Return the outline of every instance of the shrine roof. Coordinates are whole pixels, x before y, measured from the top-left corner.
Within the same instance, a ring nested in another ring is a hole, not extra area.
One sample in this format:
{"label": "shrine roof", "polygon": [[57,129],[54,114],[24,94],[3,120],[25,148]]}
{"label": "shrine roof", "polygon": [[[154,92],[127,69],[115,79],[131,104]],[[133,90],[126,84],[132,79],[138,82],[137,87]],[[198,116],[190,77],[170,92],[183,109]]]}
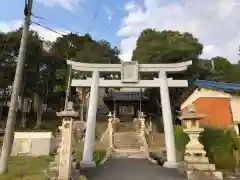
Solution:
{"label": "shrine roof", "polygon": [[196,80],[193,84],[193,86],[199,87],[202,88],[200,87],[210,88],[218,90],[221,90],[227,92],[240,92],[240,83],[230,83],[218,82],[212,81],[200,80]]}

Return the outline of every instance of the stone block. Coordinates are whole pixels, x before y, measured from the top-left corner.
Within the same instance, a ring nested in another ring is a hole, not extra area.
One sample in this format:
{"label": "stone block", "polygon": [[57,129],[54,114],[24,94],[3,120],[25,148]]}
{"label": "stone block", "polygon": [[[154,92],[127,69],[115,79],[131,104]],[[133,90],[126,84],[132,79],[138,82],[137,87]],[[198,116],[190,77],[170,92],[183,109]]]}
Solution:
{"label": "stone block", "polygon": [[222,172],[216,171],[211,172],[209,171],[186,171],[186,173],[188,180],[223,180],[223,177]]}
{"label": "stone block", "polygon": [[215,171],[215,165],[213,164],[195,163],[181,163],[181,168],[182,168],[188,171],[193,171],[197,169],[199,171]]}
{"label": "stone block", "polygon": [[51,132],[15,132],[14,135],[14,139],[11,156],[25,155],[28,156],[47,156],[53,151],[55,147],[52,134]]}

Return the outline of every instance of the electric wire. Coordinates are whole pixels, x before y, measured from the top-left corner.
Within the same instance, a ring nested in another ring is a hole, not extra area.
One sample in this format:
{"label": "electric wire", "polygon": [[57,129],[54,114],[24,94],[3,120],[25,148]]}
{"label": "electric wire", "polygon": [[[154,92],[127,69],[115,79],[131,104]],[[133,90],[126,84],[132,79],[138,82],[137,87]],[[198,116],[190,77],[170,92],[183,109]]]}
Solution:
{"label": "electric wire", "polygon": [[96,7],[93,14],[94,14],[92,20],[91,20],[89,25],[87,29],[88,34],[91,30],[95,21],[97,20],[101,9],[102,9],[101,6],[102,8],[102,4],[104,0],[98,0],[99,2],[96,6]]}
{"label": "electric wire", "polygon": [[53,32],[62,36],[67,35],[62,33],[61,33],[45,25],[43,25],[40,23],[33,21],[32,20],[32,24],[38,25],[39,26],[43,28]]}
{"label": "electric wire", "polygon": [[[51,24],[55,25],[59,27],[59,26],[51,21],[50,21],[47,19],[43,17],[36,15],[32,13],[33,14],[31,14],[33,18],[34,16],[34,18],[42,20],[50,24]],[[77,31],[67,27],[68,28],[64,27],[64,29],[69,30],[71,32],[76,33],[74,34],[79,34],[81,33]]]}

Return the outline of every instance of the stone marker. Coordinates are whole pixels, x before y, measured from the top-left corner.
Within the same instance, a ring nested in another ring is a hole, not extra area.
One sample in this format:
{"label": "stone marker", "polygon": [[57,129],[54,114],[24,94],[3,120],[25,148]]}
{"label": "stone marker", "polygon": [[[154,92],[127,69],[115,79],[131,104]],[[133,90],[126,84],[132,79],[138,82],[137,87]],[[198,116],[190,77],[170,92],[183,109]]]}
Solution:
{"label": "stone marker", "polygon": [[25,155],[30,156],[46,156],[50,154],[54,149],[54,147],[52,139],[53,139],[52,134],[51,132],[15,132],[14,135],[14,139],[11,156]]}

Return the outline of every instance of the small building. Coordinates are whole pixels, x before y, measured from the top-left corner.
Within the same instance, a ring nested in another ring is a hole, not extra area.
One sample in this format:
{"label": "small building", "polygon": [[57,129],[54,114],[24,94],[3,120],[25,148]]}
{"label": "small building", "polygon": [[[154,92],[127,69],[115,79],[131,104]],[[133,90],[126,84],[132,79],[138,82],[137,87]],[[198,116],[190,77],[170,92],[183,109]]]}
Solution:
{"label": "small building", "polygon": [[118,117],[122,115],[120,114],[131,115],[132,113],[133,117],[136,117],[137,116],[137,112],[145,106],[149,102],[148,99],[142,92],[138,91],[124,92],[126,91],[113,91],[110,93],[105,95],[103,99],[104,102],[108,107],[110,111],[116,111],[116,116]]}
{"label": "small building", "polygon": [[197,113],[202,114],[205,116],[200,122],[201,127],[202,126],[225,127],[234,126],[239,134],[240,124],[240,84],[226,83],[209,81],[201,80],[196,80],[193,84],[185,100],[181,105],[180,110],[181,108],[181,114],[185,114],[187,110],[187,106],[193,104],[195,106]]}
{"label": "small building", "polygon": [[53,140],[53,137],[51,132],[15,132],[14,135],[14,140],[13,144],[12,151],[11,155],[14,156],[22,155],[31,156],[47,156],[56,148],[55,144]]}

